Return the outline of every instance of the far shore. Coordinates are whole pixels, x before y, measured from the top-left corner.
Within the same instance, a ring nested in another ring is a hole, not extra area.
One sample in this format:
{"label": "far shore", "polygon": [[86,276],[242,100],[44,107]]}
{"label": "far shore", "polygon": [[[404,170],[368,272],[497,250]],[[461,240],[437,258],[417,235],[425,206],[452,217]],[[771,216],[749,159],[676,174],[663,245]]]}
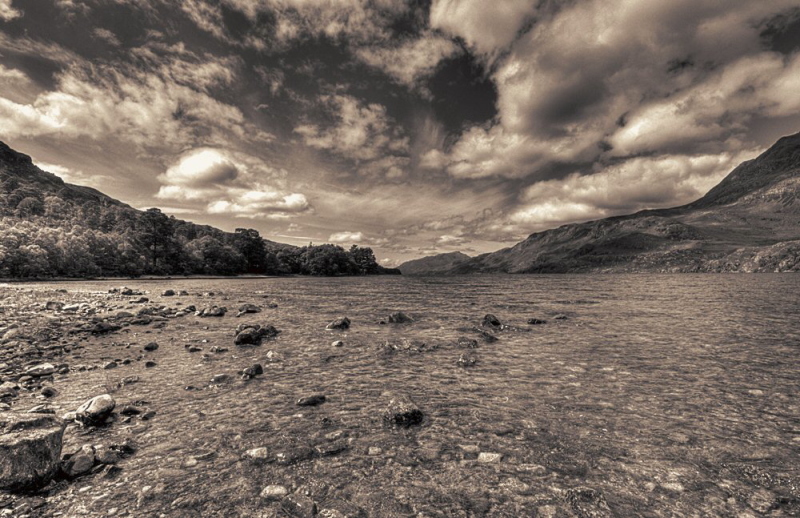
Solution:
{"label": "far shore", "polygon": [[152,276],[130,277],[98,277],[76,278],[62,278],[58,277],[50,278],[32,278],[28,279],[8,278],[0,278],[0,284],[12,283],[15,284],[40,283],[83,282],[132,281],[150,281],[210,280],[233,279],[261,279],[276,278],[299,277],[295,275],[287,275],[283,276],[275,275],[237,275],[235,276],[191,275],[185,276]]}

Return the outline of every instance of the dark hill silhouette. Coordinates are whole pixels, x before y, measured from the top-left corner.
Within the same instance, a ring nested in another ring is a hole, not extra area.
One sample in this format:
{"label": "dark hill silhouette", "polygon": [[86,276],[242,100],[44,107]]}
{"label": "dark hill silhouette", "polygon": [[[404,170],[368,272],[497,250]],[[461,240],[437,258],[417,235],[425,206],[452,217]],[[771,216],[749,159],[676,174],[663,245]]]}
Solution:
{"label": "dark hill silhouette", "polygon": [[67,183],[57,176],[34,165],[31,158],[0,142],[0,278],[27,278],[201,274],[210,275],[263,274],[355,275],[400,273],[378,265],[371,249],[353,246],[349,251],[335,245],[299,247],[262,239],[256,230],[243,228],[230,233],[205,225],[199,225],[163,214],[159,209],[137,210],[92,188]]}

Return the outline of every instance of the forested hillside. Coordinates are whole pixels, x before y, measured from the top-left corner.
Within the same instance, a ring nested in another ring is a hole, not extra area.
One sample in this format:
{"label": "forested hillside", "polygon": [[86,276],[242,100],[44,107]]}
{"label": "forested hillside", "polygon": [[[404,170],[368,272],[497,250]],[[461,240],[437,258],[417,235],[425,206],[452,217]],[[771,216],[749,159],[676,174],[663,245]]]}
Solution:
{"label": "forested hillside", "polygon": [[233,233],[180,220],[164,214],[157,208],[139,211],[90,188],[67,184],[59,178],[36,167],[28,156],[17,152],[0,142],[0,278],[78,277],[205,274],[210,275],[264,274],[357,275],[400,273],[379,266],[371,249],[354,246],[349,250],[333,245],[296,247],[263,239],[256,230],[240,228]]}

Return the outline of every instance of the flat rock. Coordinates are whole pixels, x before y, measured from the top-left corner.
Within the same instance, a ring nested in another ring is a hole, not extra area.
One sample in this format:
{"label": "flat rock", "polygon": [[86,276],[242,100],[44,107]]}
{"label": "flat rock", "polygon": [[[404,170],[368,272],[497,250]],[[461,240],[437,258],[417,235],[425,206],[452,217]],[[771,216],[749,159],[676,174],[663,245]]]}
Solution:
{"label": "flat rock", "polygon": [[0,489],[15,491],[38,489],[45,486],[58,473],[65,422],[55,416],[46,414],[23,414],[12,412],[0,412]]}
{"label": "flat rock", "polygon": [[260,313],[262,309],[257,306],[252,304],[244,304],[238,308],[237,317],[247,314]]}
{"label": "flat rock", "polygon": [[317,394],[301,398],[296,402],[297,406],[316,406],[321,404],[326,401],[326,396],[322,394]]}
{"label": "flat rock", "polygon": [[348,317],[340,317],[330,322],[326,327],[327,330],[345,330],[350,328],[351,322]]}
{"label": "flat rock", "polygon": [[230,381],[230,375],[226,374],[218,374],[214,376],[213,376],[211,380],[212,385],[213,384],[218,384],[225,383],[229,381]]}
{"label": "flat rock", "polygon": [[227,312],[227,308],[215,306],[211,306],[203,309],[197,312],[197,316],[204,317],[223,317]]}
{"label": "flat rock", "polygon": [[55,366],[49,363],[43,363],[30,367],[26,369],[25,374],[29,376],[36,377],[47,376],[53,374],[55,371]]}

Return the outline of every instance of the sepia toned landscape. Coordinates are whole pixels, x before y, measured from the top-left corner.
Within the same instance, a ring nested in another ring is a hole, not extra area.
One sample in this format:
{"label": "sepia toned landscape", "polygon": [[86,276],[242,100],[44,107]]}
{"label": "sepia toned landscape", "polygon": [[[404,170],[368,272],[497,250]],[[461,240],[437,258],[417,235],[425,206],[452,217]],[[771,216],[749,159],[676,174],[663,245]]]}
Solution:
{"label": "sepia toned landscape", "polygon": [[569,0],[0,0],[0,518],[601,518],[800,517],[800,95],[800,7],[797,0]]}

